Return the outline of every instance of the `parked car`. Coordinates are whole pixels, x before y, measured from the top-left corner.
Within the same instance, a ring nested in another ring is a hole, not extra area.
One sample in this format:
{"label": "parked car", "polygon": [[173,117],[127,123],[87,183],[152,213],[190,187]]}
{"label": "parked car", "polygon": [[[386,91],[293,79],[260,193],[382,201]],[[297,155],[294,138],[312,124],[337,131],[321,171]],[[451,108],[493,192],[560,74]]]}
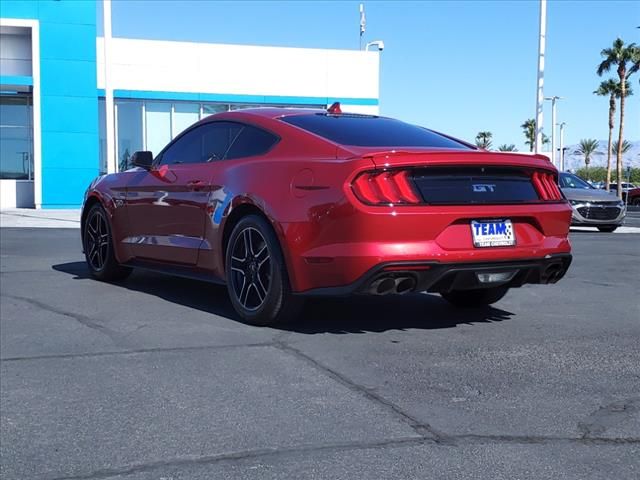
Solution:
{"label": "parked car", "polygon": [[[626,199],[628,191],[637,187],[634,184],[630,183],[624,182],[620,185],[622,185],[622,198],[626,203]],[[619,186],[615,183],[611,183],[610,186],[610,190],[617,194],[618,187]]]}
{"label": "parked car", "polygon": [[557,186],[557,171],[545,157],[484,151],[452,137],[389,118],[342,113],[336,103],[328,110],[263,108],[213,114],[187,129],[152,159],[152,152],[135,152],[130,170],[97,178],[87,189],[81,219],[82,242],[90,274],[97,279],[111,281],[125,278],[136,267],[226,284],[234,310],[247,323],[267,325],[295,317],[305,297],[327,295],[381,295],[436,291],[455,306],[484,306],[500,300],[510,288],[528,284],[551,284],[563,277],[572,261],[568,237],[571,209]]}
{"label": "parked car", "polygon": [[559,177],[561,190],[572,206],[573,211],[571,225],[593,226],[604,232],[613,232],[623,223],[626,213],[626,206],[614,193],[596,189],[578,176],[570,173],[561,173]]}
{"label": "parked car", "polygon": [[640,187],[636,187],[631,189],[627,191],[627,202],[629,205],[640,206]]}

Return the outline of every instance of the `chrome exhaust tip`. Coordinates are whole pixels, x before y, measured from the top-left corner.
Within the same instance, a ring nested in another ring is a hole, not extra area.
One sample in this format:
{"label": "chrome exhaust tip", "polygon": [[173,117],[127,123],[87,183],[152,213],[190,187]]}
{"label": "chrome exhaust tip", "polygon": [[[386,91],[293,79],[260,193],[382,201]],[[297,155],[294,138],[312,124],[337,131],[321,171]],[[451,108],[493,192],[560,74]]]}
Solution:
{"label": "chrome exhaust tip", "polygon": [[371,285],[369,289],[369,293],[375,295],[387,295],[395,292],[396,288],[396,283],[393,278],[387,277],[383,277],[374,281]]}
{"label": "chrome exhaust tip", "polygon": [[547,279],[548,283],[555,283],[562,277],[563,273],[562,265],[554,264],[548,267],[545,272],[545,275]]}
{"label": "chrome exhaust tip", "polygon": [[413,291],[416,285],[415,279],[411,277],[400,277],[395,280],[395,287],[396,293],[400,294],[404,294]]}

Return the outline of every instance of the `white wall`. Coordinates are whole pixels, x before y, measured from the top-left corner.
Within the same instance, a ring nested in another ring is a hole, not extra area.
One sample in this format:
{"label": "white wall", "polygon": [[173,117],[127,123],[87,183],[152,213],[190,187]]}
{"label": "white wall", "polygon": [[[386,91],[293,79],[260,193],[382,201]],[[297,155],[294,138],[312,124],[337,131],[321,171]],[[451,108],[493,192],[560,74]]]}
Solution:
{"label": "white wall", "polygon": [[[114,38],[110,52],[113,63],[111,75],[113,89],[148,91],[228,94],[379,99],[379,53],[353,50],[332,50],[194,43]],[[104,59],[103,38],[97,38],[98,88],[104,88]],[[377,113],[377,106],[355,106],[348,110],[372,113]]]}
{"label": "white wall", "polygon": [[34,181],[22,180],[0,179],[0,210],[15,208],[34,208]]}

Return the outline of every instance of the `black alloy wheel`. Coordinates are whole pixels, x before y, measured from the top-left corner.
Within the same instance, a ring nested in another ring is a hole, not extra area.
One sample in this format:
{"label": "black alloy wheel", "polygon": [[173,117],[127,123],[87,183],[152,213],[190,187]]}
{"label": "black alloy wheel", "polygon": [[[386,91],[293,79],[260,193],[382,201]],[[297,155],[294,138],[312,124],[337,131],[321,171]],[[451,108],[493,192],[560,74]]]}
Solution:
{"label": "black alloy wheel", "polygon": [[99,209],[94,209],[90,215],[86,222],[85,235],[85,245],[87,262],[93,271],[100,271],[104,269],[106,260],[109,253],[109,236],[107,222],[103,212]]}
{"label": "black alloy wheel", "polygon": [[285,263],[276,234],[268,221],[259,215],[249,215],[244,217],[235,225],[228,242],[226,252],[226,271],[227,287],[233,307],[245,322],[255,325],[266,326],[293,320],[300,311],[304,300],[292,294]]}
{"label": "black alloy wheel", "polygon": [[105,281],[120,280],[126,278],[131,272],[130,268],[119,265],[115,257],[112,240],[110,223],[104,210],[101,205],[96,204],[90,209],[83,226],[83,233],[84,251],[87,264],[90,273],[94,278]]}
{"label": "black alloy wheel", "polygon": [[271,257],[267,243],[260,231],[252,227],[245,227],[236,238],[233,246],[231,258],[231,274],[232,286],[235,296],[244,309],[251,311],[256,311],[264,304],[271,285]]}

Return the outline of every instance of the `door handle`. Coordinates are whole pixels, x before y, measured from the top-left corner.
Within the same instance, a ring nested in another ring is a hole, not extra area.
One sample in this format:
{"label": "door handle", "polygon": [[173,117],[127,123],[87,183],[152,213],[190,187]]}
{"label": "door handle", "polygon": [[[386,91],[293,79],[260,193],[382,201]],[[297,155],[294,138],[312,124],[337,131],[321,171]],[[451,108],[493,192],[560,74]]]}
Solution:
{"label": "door handle", "polygon": [[191,180],[187,182],[187,187],[192,190],[199,190],[206,186],[206,182],[199,180]]}

